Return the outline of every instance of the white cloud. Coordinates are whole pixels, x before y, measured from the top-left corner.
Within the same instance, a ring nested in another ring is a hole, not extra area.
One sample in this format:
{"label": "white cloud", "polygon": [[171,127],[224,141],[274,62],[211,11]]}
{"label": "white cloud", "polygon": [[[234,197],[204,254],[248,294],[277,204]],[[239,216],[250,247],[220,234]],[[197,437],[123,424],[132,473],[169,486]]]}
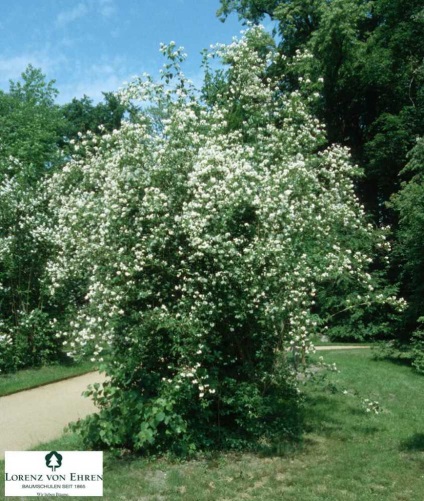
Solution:
{"label": "white cloud", "polygon": [[74,97],[81,98],[85,93],[97,103],[103,99],[102,92],[115,91],[121,87],[124,81],[129,80],[132,75],[124,58],[116,58],[100,61],[87,67],[82,61],[73,61],[74,65],[71,80],[67,77],[63,84],[60,77],[59,68],[67,65],[68,60],[62,55],[53,58],[43,53],[23,53],[12,57],[0,56],[0,90],[9,91],[9,80],[18,80],[29,64],[41,69],[43,73],[47,75],[47,80],[58,77],[58,81],[55,86],[60,91],[57,101],[61,103],[70,102]]}
{"label": "white cloud", "polygon": [[58,28],[62,28],[86,16],[91,13],[94,13],[106,19],[112,17],[116,10],[116,6],[114,0],[86,0],[77,4],[71,9],[65,10],[59,13],[56,18],[56,25]]}
{"label": "white cloud", "polygon": [[115,75],[111,75],[106,78],[94,78],[64,85],[61,86],[58,98],[58,103],[65,103],[69,102],[74,98],[82,98],[85,94],[95,102],[103,101],[103,92],[115,91],[119,89],[124,80]]}
{"label": "white cloud", "polygon": [[[19,77],[29,63],[29,60],[28,56],[20,55],[22,56],[8,57],[0,57],[0,69],[1,79],[4,80],[14,79]],[[32,65],[39,67],[40,65],[34,62],[33,61]]]}
{"label": "white cloud", "polygon": [[81,98],[84,94],[92,98],[95,103],[103,99],[103,92],[116,91],[121,87],[124,81],[128,81],[131,73],[127,64],[124,58],[117,57],[110,60],[100,61],[88,67],[79,62],[77,65],[81,70],[75,74],[73,81],[60,86],[60,93],[57,100],[62,103],[70,102],[74,97]]}
{"label": "white cloud", "polygon": [[41,68],[43,73],[52,73],[54,68],[59,64],[63,63],[65,59],[64,57],[54,59],[43,53],[26,53],[10,57],[0,55],[0,87],[6,90],[9,86],[9,80],[15,80],[19,78],[29,64],[37,68]]}
{"label": "white cloud", "polygon": [[98,0],[98,6],[100,14],[104,17],[107,18],[111,17],[116,11],[116,7],[113,0]]}
{"label": "white cloud", "polygon": [[87,3],[81,2],[71,9],[60,12],[56,18],[56,26],[61,28],[81,18],[88,14],[89,10]]}

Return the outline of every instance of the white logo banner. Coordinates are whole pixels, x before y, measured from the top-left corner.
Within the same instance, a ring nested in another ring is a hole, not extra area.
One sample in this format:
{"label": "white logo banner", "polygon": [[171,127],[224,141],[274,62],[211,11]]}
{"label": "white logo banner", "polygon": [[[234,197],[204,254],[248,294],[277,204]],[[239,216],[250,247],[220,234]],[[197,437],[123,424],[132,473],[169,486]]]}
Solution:
{"label": "white logo banner", "polygon": [[103,453],[87,451],[5,451],[5,496],[37,497],[44,496],[103,496]]}

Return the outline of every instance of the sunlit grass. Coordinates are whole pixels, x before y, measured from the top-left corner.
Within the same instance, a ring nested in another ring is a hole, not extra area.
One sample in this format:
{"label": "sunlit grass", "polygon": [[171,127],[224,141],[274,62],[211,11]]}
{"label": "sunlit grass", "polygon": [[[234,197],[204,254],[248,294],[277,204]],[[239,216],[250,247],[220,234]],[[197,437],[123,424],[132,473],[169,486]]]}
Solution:
{"label": "sunlit grass", "polygon": [[94,364],[90,362],[82,362],[77,364],[58,365],[54,365],[37,368],[27,369],[21,370],[15,373],[0,375],[0,396],[11,394],[20,391],[40,386],[46,384],[86,373],[95,370]]}

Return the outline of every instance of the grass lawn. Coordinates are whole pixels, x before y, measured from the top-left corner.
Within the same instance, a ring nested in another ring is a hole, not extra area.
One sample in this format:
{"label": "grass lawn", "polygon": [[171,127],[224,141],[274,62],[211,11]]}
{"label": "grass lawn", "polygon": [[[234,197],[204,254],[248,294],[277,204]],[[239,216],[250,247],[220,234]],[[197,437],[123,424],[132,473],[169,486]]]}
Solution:
{"label": "grass lawn", "polygon": [[[374,361],[367,349],[348,352],[322,352],[327,363],[336,362],[341,372],[329,374],[330,390],[311,387],[307,390],[306,433],[302,447],[283,456],[244,454],[219,454],[209,459],[175,463],[162,459],[151,461],[141,458],[117,460],[106,454],[104,472],[104,499],[108,501],[123,500],[178,501],[270,500],[299,501],[366,501],[370,500],[399,501],[424,501],[424,379],[409,368],[384,361]],[[77,450],[82,447],[77,437],[68,434],[57,441],[40,446],[38,450]],[[353,390],[357,390],[361,397],[379,401],[383,408],[382,415],[367,415],[361,406],[361,399],[352,395]]]}
{"label": "grass lawn", "polygon": [[95,370],[95,365],[91,362],[82,362],[77,364],[55,365],[31,369],[24,369],[12,374],[0,375],[0,396],[2,396],[10,394],[60,380],[79,375]]}

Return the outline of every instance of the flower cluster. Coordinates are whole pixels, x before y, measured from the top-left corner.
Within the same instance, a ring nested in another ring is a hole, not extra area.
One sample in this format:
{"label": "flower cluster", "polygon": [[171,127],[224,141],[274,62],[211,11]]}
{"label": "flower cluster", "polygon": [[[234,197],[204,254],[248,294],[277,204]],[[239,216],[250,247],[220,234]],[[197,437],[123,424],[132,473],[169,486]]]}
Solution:
{"label": "flower cluster", "polygon": [[362,403],[366,413],[372,413],[376,415],[380,414],[382,412],[382,408],[378,401],[373,401],[369,399],[364,399]]}

